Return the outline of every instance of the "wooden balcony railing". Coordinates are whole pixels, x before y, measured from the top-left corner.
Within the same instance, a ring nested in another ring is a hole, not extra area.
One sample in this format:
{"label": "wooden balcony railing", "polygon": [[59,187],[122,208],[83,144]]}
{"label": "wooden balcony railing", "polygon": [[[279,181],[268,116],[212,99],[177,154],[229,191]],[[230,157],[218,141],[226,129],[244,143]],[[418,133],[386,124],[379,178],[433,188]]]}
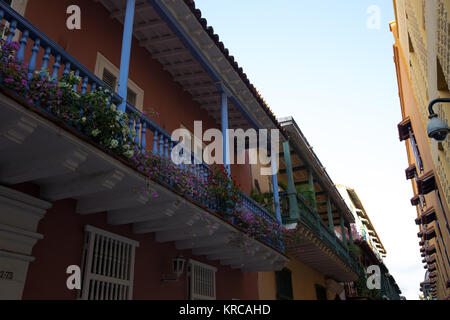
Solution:
{"label": "wooden balcony railing", "polygon": [[[347,247],[344,244],[328,226],[323,221],[315,210],[314,211],[302,195],[297,193],[297,200],[301,214],[298,222],[309,229],[323,242],[331,249],[348,265],[354,270],[358,271],[358,263],[356,258],[349,252]],[[282,212],[285,214],[284,218],[288,218],[289,210],[289,201],[287,192],[280,192],[280,199],[283,206]]]}
{"label": "wooden balcony railing", "polygon": [[[56,80],[60,76],[67,75],[72,72],[82,79],[81,84],[72,88],[82,96],[99,88],[106,88],[113,92],[109,104],[120,105],[124,100],[93,73],[42,32],[5,3],[0,0],[0,17],[7,42],[11,42],[16,34],[20,34],[19,48],[17,52],[17,62],[28,64],[28,78],[32,78],[35,72],[47,73]],[[141,152],[150,152],[171,160],[172,150],[179,142],[174,140],[171,135],[154,121],[132,106],[126,103],[126,112],[130,117],[129,127],[135,135],[135,144]],[[240,203],[253,214],[261,217],[278,232],[278,221],[266,210],[245,194],[241,192]],[[206,183],[211,168],[204,162],[199,164],[184,164],[179,165],[197,177],[201,183]],[[218,214],[225,215],[218,201],[213,201],[192,196],[192,199]],[[268,237],[261,240],[283,252],[283,244]],[[53,116],[46,107],[35,103],[35,107],[51,116]],[[171,178],[161,177],[164,183],[172,185]],[[190,156],[192,163],[194,163],[195,156],[193,152]],[[39,53],[43,53],[42,58],[38,59]],[[184,156],[181,152],[180,157]]]}

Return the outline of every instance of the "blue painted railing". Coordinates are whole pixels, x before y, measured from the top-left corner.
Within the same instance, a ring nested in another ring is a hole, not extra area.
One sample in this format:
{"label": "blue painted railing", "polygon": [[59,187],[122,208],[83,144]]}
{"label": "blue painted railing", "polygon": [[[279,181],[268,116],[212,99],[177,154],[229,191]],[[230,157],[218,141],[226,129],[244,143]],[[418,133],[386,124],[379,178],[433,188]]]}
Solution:
{"label": "blue painted railing", "polygon": [[[18,31],[21,32],[20,45],[17,57],[19,62],[23,62],[25,58],[25,50],[31,40],[33,44],[31,51],[31,56],[28,62],[29,67],[28,72],[29,78],[37,69],[38,64],[37,57],[39,51],[43,50],[44,54],[42,60],[40,70],[44,72],[47,71],[55,78],[59,75],[73,72],[82,78],[82,85],[77,90],[83,94],[100,87],[108,88],[113,92],[112,88],[110,88],[83,65],[80,63],[56,43],[44,34],[5,3],[0,0],[0,20],[6,20],[9,24],[9,31],[6,40],[11,42]],[[119,103],[123,100],[115,92],[112,99],[112,103]]]}
{"label": "blue painted railing", "polygon": [[[81,84],[72,89],[83,95],[100,87],[108,89],[112,92],[111,104],[119,105],[124,101],[117,93],[62,48],[5,3],[0,0],[0,21],[9,23],[5,40],[12,41],[16,34],[20,33],[19,48],[17,55],[19,62],[28,62],[28,78],[30,79],[36,71],[46,72],[56,79],[63,75],[73,72],[82,79]],[[172,139],[171,135],[157,124],[134,107],[127,103],[126,112],[132,116],[129,125],[131,131],[135,133],[135,144],[142,150],[156,154],[166,158],[170,158],[174,147],[179,142]],[[242,192],[241,197],[242,205],[255,215],[260,215],[272,225],[279,224],[274,217],[249,197]],[[210,173],[209,167],[206,163],[188,165],[180,164],[183,168],[195,175],[201,183],[205,183]],[[193,196],[192,199],[201,203],[208,208],[221,214],[221,207],[218,201],[212,201]],[[275,243],[269,239],[261,239],[267,243],[283,251],[282,243]],[[165,180],[165,176],[160,178],[165,182],[173,186],[173,181]],[[39,52],[43,52],[42,61],[38,61]],[[195,156],[193,152],[190,156],[193,164]],[[26,54],[26,50],[31,47],[30,55]],[[41,108],[45,112],[49,112],[45,108]]]}

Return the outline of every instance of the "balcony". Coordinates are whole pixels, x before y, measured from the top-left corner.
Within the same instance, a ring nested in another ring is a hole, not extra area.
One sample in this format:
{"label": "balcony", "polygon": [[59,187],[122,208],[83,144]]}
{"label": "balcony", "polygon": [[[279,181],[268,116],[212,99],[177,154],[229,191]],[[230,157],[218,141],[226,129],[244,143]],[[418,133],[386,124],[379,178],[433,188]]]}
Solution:
{"label": "balcony", "polygon": [[[135,234],[155,233],[156,242],[175,242],[178,249],[192,249],[195,255],[205,255],[211,260],[219,260],[222,264],[246,271],[262,271],[281,270],[287,261],[282,243],[282,230],[273,216],[242,192],[237,194],[236,207],[209,188],[209,180],[218,178],[214,169],[205,164],[173,164],[171,156],[179,143],[152,119],[128,104],[125,113],[120,113],[116,107],[123,101],[117,93],[110,94],[100,88],[109,88],[89,70],[6,4],[0,1],[0,17],[8,26],[2,30],[6,38],[2,45],[2,67],[0,91],[0,103],[2,114],[0,121],[0,183],[11,186],[31,181],[40,187],[41,198],[51,201],[71,198],[77,200],[77,212],[82,215],[106,212],[108,223],[112,225],[132,224]],[[248,221],[243,218],[248,212],[257,228],[248,228]],[[21,34],[17,47],[11,47],[10,42],[16,34]],[[181,152],[177,156],[194,160],[194,155]],[[15,70],[9,69],[4,61],[13,62]],[[107,137],[96,130],[108,132]],[[7,51],[8,47],[15,59]],[[36,81],[36,77],[44,81]]]}
{"label": "balcony", "polygon": [[[357,274],[359,269],[356,257],[352,256],[349,250],[330,228],[325,224],[318,214],[310,206],[302,195],[297,193],[296,196],[301,214],[296,226],[298,235],[302,237],[302,241],[287,247],[286,250],[301,261],[326,274],[334,277],[340,281],[347,282],[354,281],[358,278]],[[282,212],[285,214],[282,219],[289,223],[293,223],[287,214],[290,212],[288,194],[285,192],[280,192],[280,200],[282,204]]]}

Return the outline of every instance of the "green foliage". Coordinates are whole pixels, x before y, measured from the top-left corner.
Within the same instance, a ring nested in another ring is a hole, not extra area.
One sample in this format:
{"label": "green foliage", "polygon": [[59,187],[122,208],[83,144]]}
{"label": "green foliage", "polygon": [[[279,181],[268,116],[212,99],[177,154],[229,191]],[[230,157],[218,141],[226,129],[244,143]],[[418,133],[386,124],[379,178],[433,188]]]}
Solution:
{"label": "green foliage", "polygon": [[207,192],[210,197],[217,199],[223,211],[228,213],[228,212],[236,209],[240,200],[240,191],[238,183],[235,181],[224,165],[213,164],[210,167],[211,174],[208,175],[207,186]]}
{"label": "green foliage", "polygon": [[[170,185],[183,195],[197,201],[202,201],[207,204],[213,203],[217,205],[214,210],[242,229],[249,236],[262,240],[269,239],[276,245],[280,244],[283,236],[287,234],[287,241],[299,241],[297,237],[263,215],[246,208],[243,203],[240,188],[223,165],[216,165],[210,166],[207,181],[194,175],[192,168],[182,168],[173,164],[170,160],[153,153],[143,153],[135,142],[136,135],[129,126],[135,122],[139,114],[130,116],[118,110],[112,102],[113,93],[100,87],[95,89],[87,90],[86,83],[82,84],[82,79],[72,72],[68,73],[58,78],[54,78],[45,70],[37,71],[28,78],[28,65],[18,61],[16,57],[18,46],[17,42],[10,43],[0,39],[0,82],[3,88],[9,89],[27,102],[30,106],[39,107],[47,111],[60,121],[76,130],[106,149],[121,157],[141,173],[151,178],[157,179]],[[257,195],[253,193],[255,200],[268,210],[273,212],[273,197],[272,193]],[[148,185],[141,190],[146,193],[150,193],[155,197],[160,196]],[[82,87],[83,95],[79,92]]]}
{"label": "green foliage", "polygon": [[41,106],[63,122],[77,129],[103,147],[109,149],[122,156],[129,158],[134,155],[134,133],[130,131],[129,126],[130,120],[128,115],[118,110],[114,104],[110,103],[112,95],[109,91],[100,87],[82,94],[73,89],[79,87],[81,83],[81,78],[72,72],[66,74],[59,78],[54,78],[45,70],[36,71],[29,79],[28,74],[28,65],[17,60],[16,55],[18,47],[18,43],[1,41],[0,60],[1,58],[0,71],[2,83],[6,88],[13,90],[30,104]]}
{"label": "green foliage", "polygon": [[364,267],[360,264],[359,267],[359,278],[357,282],[355,282],[355,286],[357,290],[359,296],[363,297],[367,297],[371,298],[375,300],[380,300],[382,299],[381,294],[381,290],[373,289],[372,290],[368,289],[367,284],[367,275]]}
{"label": "green foliage", "polygon": [[[311,186],[308,184],[304,184],[296,187],[296,190],[299,195],[301,195],[308,205],[312,208],[314,208],[315,202],[315,193]],[[299,202],[299,205],[302,210],[306,210],[305,206],[303,204]]]}
{"label": "green foliage", "polygon": [[260,205],[268,211],[274,215],[274,204],[273,193],[269,192],[263,193],[259,193],[252,189],[251,192],[250,197],[254,200]]}
{"label": "green foliage", "polygon": [[279,181],[278,183],[279,189],[280,187],[283,191],[287,191],[288,189],[288,188],[287,184],[282,181]]}
{"label": "green foliage", "polygon": [[354,244],[350,244],[349,247],[350,254],[356,259],[358,259],[359,258],[361,253],[360,252],[360,248],[356,245],[353,243]]}

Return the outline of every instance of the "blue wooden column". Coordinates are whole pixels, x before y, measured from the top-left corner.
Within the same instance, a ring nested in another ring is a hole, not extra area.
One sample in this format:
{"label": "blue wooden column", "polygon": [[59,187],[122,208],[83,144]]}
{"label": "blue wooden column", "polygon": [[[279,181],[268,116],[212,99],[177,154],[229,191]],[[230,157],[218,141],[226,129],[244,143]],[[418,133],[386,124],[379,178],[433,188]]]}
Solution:
{"label": "blue wooden column", "polygon": [[123,103],[119,106],[119,110],[125,112],[126,108],[127,94],[129,71],[130,60],[131,54],[131,46],[133,34],[134,15],[135,9],[135,0],[127,0],[126,13],[125,15],[124,26],[121,55],[120,71],[119,76],[118,89],[118,93],[123,99]]}
{"label": "blue wooden column", "polygon": [[223,152],[223,164],[227,169],[229,173],[231,173],[230,162],[230,143],[228,133],[229,126],[228,105],[228,95],[229,97],[228,91],[222,83],[218,83],[217,86],[221,95],[221,128],[222,132]]}
{"label": "blue wooden column", "polygon": [[282,224],[282,220],[281,213],[279,195],[278,184],[278,180],[277,159],[278,155],[277,153],[272,151],[271,154],[271,163],[272,175],[273,193],[275,209],[276,218],[280,224],[281,226]]}

